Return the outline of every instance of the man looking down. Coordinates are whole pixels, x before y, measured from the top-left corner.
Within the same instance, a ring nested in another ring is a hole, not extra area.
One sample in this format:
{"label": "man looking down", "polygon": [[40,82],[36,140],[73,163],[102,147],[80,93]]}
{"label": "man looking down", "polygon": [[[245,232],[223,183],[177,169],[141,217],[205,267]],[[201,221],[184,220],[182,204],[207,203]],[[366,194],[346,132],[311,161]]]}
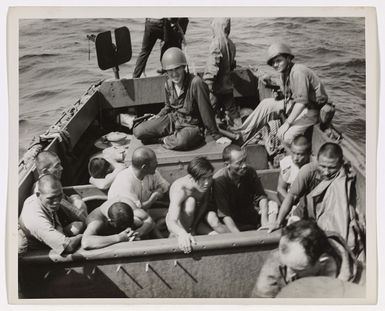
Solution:
{"label": "man looking down", "polygon": [[132,241],[135,239],[139,239],[144,235],[150,232],[154,226],[151,218],[145,211],[138,209],[134,203],[127,199],[121,199],[120,201],[108,200],[89,214],[86,222],[87,226],[82,241],[82,247],[87,250],[101,248],[120,242]]}

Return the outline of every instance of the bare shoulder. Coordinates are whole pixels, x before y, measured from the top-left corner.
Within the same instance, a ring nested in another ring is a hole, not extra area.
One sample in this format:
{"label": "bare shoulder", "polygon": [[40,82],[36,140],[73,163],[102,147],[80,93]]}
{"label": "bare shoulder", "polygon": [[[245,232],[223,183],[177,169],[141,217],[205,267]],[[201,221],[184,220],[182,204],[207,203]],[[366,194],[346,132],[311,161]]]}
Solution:
{"label": "bare shoulder", "polygon": [[187,190],[191,188],[191,183],[189,180],[189,179],[188,175],[185,176],[180,178],[174,181],[170,188],[170,197],[171,199],[177,197],[184,197],[185,195],[186,190]]}
{"label": "bare shoulder", "polygon": [[86,223],[87,225],[93,222],[104,223],[104,219],[105,217],[102,213],[100,209],[100,207],[99,207],[95,209],[87,216]]}
{"label": "bare shoulder", "polygon": [[140,208],[138,208],[133,211],[135,217],[137,217],[142,220],[148,217],[149,215],[146,211]]}

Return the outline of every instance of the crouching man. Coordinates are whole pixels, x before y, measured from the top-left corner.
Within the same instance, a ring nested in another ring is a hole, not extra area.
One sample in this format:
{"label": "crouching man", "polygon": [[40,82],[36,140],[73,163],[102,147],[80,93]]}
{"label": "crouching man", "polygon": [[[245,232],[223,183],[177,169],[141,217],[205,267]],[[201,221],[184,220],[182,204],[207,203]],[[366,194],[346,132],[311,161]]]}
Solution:
{"label": "crouching man", "polygon": [[199,231],[206,231],[206,229],[201,221],[207,213],[208,206],[210,199],[212,181],[214,168],[206,158],[202,157],[196,157],[188,164],[187,175],[178,179],[171,185],[170,192],[170,204],[168,213],[166,217],[166,223],[171,237],[178,237],[179,248],[186,253],[191,252],[191,245],[195,243],[193,235]]}
{"label": "crouching man", "polygon": [[341,237],[335,234],[327,235],[317,225],[314,220],[301,220],[291,224],[283,229],[278,249],[272,252],[263,265],[252,293],[252,297],[260,297],[271,298],[276,296],[283,287],[297,279],[312,276],[326,276],[336,278],[345,281],[353,282],[356,276],[357,268],[356,263],[346,245]]}
{"label": "crouching man", "polygon": [[29,249],[33,249],[40,248],[44,245],[48,246],[55,252],[59,254],[66,253],[74,253],[79,246],[85,226],[83,222],[79,221],[75,221],[70,223],[64,228],[58,216],[58,212],[61,207],[61,203],[63,196],[62,187],[60,182],[55,175],[48,174],[41,176],[37,183],[37,192],[25,200],[22,211],[19,218],[19,254],[22,255]]}
{"label": "crouching man", "polygon": [[108,200],[89,214],[86,222],[87,226],[82,241],[82,247],[87,250],[101,248],[120,242],[131,241],[138,239],[152,230],[154,225],[152,219],[144,210],[138,209],[132,201],[128,199],[121,199],[119,200]]}

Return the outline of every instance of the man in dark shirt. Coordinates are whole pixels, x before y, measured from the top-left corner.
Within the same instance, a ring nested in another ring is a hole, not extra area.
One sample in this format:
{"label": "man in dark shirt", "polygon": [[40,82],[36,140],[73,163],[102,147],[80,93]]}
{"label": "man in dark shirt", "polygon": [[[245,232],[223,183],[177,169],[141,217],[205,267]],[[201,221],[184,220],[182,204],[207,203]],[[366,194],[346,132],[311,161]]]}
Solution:
{"label": "man in dark shirt", "polygon": [[230,232],[238,232],[242,230],[255,229],[261,226],[267,226],[268,222],[268,201],[260,180],[255,170],[246,164],[246,152],[237,145],[229,145],[223,151],[223,159],[226,166],[218,171],[214,176],[213,193],[213,197],[217,210],[218,216],[228,228]]}

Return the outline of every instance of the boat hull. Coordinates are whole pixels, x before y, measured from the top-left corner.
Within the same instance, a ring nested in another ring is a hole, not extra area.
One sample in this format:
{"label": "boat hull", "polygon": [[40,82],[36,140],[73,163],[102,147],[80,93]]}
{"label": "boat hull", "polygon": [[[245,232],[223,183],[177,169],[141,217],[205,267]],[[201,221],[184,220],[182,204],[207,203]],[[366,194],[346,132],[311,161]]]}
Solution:
{"label": "boat hull", "polygon": [[275,248],[279,237],[278,233],[274,234],[259,231],[250,231],[237,234],[226,234],[219,237],[207,236],[197,236],[197,242],[192,253],[187,255],[180,252],[175,239],[167,239],[129,243],[124,243],[100,250],[88,251],[82,251],[68,257],[54,256],[44,253],[29,255],[22,260],[20,266],[20,279],[22,298],[28,299],[37,298],[243,298],[250,297],[260,270],[271,250]]}

